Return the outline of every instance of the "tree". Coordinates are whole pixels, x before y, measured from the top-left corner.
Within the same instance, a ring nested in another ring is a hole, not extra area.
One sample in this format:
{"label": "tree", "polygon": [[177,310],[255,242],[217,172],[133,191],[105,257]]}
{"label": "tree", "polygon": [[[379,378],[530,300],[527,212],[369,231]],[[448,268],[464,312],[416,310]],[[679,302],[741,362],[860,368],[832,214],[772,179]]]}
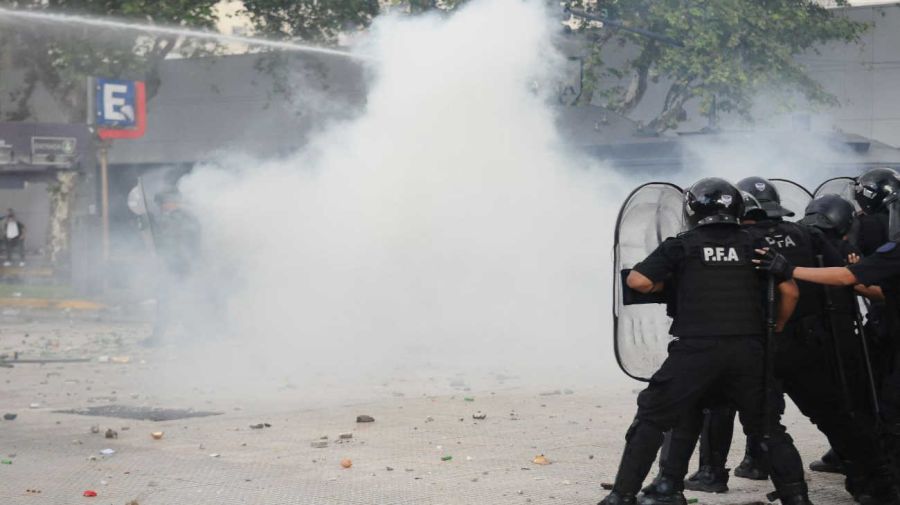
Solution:
{"label": "tree", "polygon": [[[103,31],[74,25],[21,22],[14,26],[0,21],[0,54],[7,52],[12,71],[22,72],[21,85],[8,92],[12,107],[0,112],[0,119],[19,121],[32,118],[32,98],[39,85],[47,89],[63,109],[69,121],[76,122],[85,121],[86,76],[137,78],[147,81],[148,99],[153,97],[159,88],[159,65],[167,56],[177,51],[189,57],[216,49],[209,42],[192,39],[181,39],[172,35],[157,35],[136,31]],[[218,0],[26,0],[0,1],[0,6],[15,9],[113,17],[145,24],[161,24],[199,28],[213,28],[217,19],[214,8]]]}
{"label": "tree", "polygon": [[[612,0],[598,3],[592,0],[577,0],[573,5],[620,20],[627,26],[641,28],[665,35],[683,43],[680,47],[595,24],[582,23],[580,29],[593,41],[586,67],[583,100],[591,100],[596,92],[616,112],[628,114],[640,103],[652,82],[666,85],[664,103],[657,116],[646,127],[652,131],[662,131],[673,128],[686,116],[685,103],[697,99],[702,113],[730,112],[752,121],[753,98],[762,90],[774,89],[782,91],[787,105],[794,103],[790,95],[797,93],[814,105],[837,105],[837,100],[809,75],[795,57],[826,42],[855,42],[868,25],[839,16],[812,0]],[[604,63],[612,51],[624,51],[633,48],[635,53],[622,65],[611,67]],[[616,84],[604,88],[602,83],[611,81]]]}
{"label": "tree", "polygon": [[304,42],[333,45],[338,42],[339,35],[366,29],[377,15],[383,13],[385,9],[397,9],[410,13],[419,13],[431,10],[449,11],[467,0],[272,0],[243,0],[243,14],[247,15],[257,33],[270,38],[281,39],[297,39]]}
{"label": "tree", "polygon": [[279,39],[298,39],[312,43],[335,44],[340,33],[366,28],[380,11],[379,0],[243,0],[244,11],[259,34],[267,37]]}

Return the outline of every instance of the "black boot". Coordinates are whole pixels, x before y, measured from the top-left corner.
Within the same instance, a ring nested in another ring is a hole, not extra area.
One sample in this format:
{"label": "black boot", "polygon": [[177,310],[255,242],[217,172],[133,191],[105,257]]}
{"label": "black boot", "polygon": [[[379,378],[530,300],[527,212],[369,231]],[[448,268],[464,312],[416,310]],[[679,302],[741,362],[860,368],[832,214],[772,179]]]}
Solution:
{"label": "black boot", "polygon": [[696,491],[711,493],[724,493],[728,491],[728,487],[729,473],[728,469],[718,469],[714,470],[711,466],[701,466],[699,470],[684,482],[685,489]]}
{"label": "black boot", "polygon": [[734,476],[754,480],[767,480],[769,477],[768,473],[763,466],[763,462],[754,457],[750,449],[750,443],[748,439],[748,446],[745,452],[744,458],[742,461],[734,471]]}
{"label": "black boot", "polygon": [[636,501],[636,498],[634,494],[620,493],[616,491],[613,491],[600,501],[597,505],[635,505]]}
{"label": "black boot", "polygon": [[658,486],[663,478],[662,474],[658,474],[651,483],[641,489],[641,494],[656,494]]}
{"label": "black boot", "polygon": [[774,494],[780,501],[782,505],[812,505],[812,503],[809,499],[807,486],[804,481],[787,484],[783,484],[776,486],[777,490]]}
{"label": "black boot", "polygon": [[768,474],[764,469],[759,467],[751,456],[748,454],[734,471],[735,476],[752,480],[768,480]]}
{"label": "black boot", "polygon": [[834,473],[839,474],[844,473],[843,465],[839,456],[835,453],[833,449],[831,449],[818,460],[814,461],[809,464],[809,469],[812,471],[827,473]]}
{"label": "black boot", "polygon": [[638,500],[638,505],[686,505],[686,500],[683,494],[683,486],[680,481],[664,475],[660,475],[655,478],[653,482],[642,490],[642,494]]}

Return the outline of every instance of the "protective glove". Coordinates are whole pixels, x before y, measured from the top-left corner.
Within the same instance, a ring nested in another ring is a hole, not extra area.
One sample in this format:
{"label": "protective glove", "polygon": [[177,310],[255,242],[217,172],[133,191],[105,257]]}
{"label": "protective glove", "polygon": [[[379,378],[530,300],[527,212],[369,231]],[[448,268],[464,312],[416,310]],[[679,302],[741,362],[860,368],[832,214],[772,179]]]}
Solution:
{"label": "protective glove", "polygon": [[787,280],[793,277],[794,266],[782,255],[770,249],[756,250],[756,255],[754,261],[758,270],[765,271],[779,278]]}

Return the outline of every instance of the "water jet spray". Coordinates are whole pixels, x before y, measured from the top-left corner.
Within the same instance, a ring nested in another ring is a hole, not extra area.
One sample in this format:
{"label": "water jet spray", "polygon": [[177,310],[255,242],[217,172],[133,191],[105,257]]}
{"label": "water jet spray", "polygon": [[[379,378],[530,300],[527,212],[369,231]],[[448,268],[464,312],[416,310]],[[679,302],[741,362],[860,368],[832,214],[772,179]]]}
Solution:
{"label": "water jet spray", "polygon": [[125,30],[210,40],[232,43],[237,43],[295,52],[303,52],[345,57],[353,59],[364,59],[363,57],[346,51],[292,42],[271,40],[262,38],[222,34],[208,31],[176,27],[152,25],[66,14],[17,10],[0,7],[0,18],[6,17],[58,24],[75,24],[113,30]]}

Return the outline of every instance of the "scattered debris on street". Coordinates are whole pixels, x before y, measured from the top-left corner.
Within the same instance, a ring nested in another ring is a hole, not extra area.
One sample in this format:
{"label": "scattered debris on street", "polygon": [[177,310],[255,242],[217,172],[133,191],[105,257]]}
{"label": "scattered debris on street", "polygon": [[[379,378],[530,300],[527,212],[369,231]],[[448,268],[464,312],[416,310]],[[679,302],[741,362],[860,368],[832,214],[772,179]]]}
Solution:
{"label": "scattered debris on street", "polygon": [[541,454],[539,455],[534,457],[532,461],[532,463],[539,465],[548,465],[552,463],[550,461],[545,455]]}

